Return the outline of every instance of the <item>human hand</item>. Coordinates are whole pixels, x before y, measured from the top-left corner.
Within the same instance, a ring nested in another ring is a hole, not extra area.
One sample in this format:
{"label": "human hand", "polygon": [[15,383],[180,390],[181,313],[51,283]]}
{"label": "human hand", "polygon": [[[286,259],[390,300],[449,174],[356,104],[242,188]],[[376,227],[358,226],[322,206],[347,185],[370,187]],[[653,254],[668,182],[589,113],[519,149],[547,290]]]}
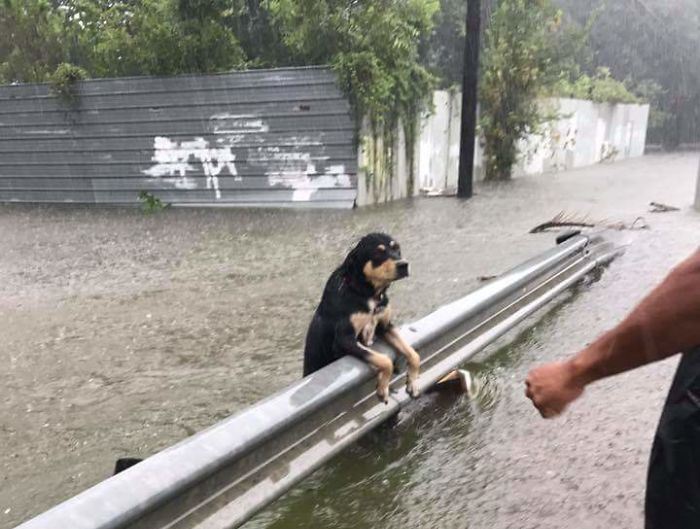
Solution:
{"label": "human hand", "polygon": [[543,365],[530,371],[525,381],[526,387],[525,395],[530,399],[544,418],[552,418],[562,413],[566,407],[583,393],[584,384],[578,380],[571,364],[567,362],[555,362]]}

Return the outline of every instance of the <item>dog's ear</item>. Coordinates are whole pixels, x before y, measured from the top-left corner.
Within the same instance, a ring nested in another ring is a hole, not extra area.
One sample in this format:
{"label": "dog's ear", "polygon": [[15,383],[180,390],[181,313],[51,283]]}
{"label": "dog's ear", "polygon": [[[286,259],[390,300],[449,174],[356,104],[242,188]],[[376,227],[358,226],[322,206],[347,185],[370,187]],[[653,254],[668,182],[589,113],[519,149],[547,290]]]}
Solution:
{"label": "dog's ear", "polygon": [[352,248],[348,253],[342,265],[342,267],[345,273],[353,273],[357,271],[363,264],[358,261],[360,261],[360,257],[362,241],[358,241]]}
{"label": "dog's ear", "polygon": [[357,264],[358,250],[357,246],[354,246],[347,255],[344,261],[342,266],[345,272],[351,272],[356,268]]}

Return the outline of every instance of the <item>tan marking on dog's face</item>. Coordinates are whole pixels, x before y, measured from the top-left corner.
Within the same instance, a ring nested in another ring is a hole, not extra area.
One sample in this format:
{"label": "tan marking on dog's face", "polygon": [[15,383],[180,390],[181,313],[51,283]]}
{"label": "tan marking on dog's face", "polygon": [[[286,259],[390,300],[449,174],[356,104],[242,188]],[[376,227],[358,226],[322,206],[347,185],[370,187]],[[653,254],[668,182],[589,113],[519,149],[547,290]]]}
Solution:
{"label": "tan marking on dog's face", "polygon": [[377,289],[383,288],[396,279],[396,261],[390,258],[375,267],[370,259],[363,267],[363,272],[368,282]]}

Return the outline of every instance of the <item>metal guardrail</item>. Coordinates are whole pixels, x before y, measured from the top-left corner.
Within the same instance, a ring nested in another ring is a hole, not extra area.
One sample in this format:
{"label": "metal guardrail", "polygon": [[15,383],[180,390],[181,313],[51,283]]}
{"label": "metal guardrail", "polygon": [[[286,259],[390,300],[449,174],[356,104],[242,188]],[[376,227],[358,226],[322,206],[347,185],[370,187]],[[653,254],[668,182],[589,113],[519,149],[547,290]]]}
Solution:
{"label": "metal guardrail", "polygon": [[[359,360],[345,357],[249,408],[177,444],[114,476],[21,525],[18,529],[193,529],[219,529],[237,527],[353,442],[398,412],[410,399],[403,385],[403,373],[395,376],[388,404],[378,402],[374,394],[374,375],[370,368]],[[423,391],[599,266],[608,262],[621,252],[620,248],[600,236],[577,235],[535,258],[523,263],[471,293],[402,328],[403,335],[422,355],[422,370],[418,385]],[[393,351],[379,342],[378,349],[394,357]]]}

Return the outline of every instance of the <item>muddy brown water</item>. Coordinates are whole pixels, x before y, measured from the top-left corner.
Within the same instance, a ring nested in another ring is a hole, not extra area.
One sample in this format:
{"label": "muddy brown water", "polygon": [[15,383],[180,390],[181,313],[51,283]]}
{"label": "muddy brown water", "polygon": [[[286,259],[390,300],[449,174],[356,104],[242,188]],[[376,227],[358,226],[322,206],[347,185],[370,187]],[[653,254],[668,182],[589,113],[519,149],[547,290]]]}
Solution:
{"label": "muddy brown water", "polygon": [[[698,155],[663,155],[477,188],[478,196],[467,202],[446,198],[423,199],[352,211],[169,210],[150,216],[134,210],[0,205],[0,527],[12,527],[109,476],[116,456],[149,455],[276,391],[300,376],[303,334],[327,276],[358,236],[373,230],[389,231],[399,240],[412,267],[412,277],[391,287],[399,320],[409,321],[479,286],[477,276],[494,275],[553,245],[553,234],[529,235],[528,229],[564,210],[598,219],[629,222],[642,215],[651,229],[623,232],[628,251],[595,281],[586,283],[528,322],[529,327],[482,355],[473,368],[485,383],[480,398],[424,398],[415,403],[393,427],[381,429],[344,453],[247,524],[247,528],[348,527],[562,528],[640,527],[646,461],[656,420],[677,359],[673,359],[595,384],[559,421],[542,421],[523,397],[523,377],[533,364],[569,355],[623,316],[672,265],[699,245],[700,215],[691,210]],[[650,200],[680,206],[679,213],[648,214]]]}

